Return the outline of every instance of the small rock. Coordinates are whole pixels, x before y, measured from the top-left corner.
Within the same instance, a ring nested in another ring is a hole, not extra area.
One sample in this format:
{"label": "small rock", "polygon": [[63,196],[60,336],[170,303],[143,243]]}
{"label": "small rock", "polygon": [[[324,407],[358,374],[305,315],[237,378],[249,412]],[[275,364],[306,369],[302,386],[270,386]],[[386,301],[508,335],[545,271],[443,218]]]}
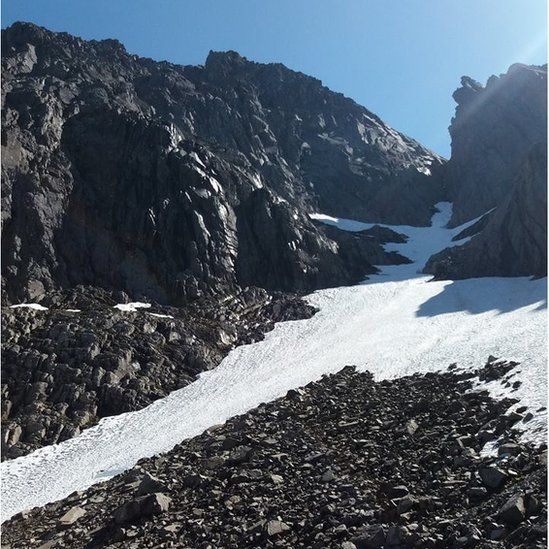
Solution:
{"label": "small rock", "polygon": [[86,510],[80,507],[76,506],[70,509],[60,518],[60,522],[64,525],[69,525],[74,523],[80,518],[86,514]]}
{"label": "small rock", "polygon": [[493,489],[497,489],[501,487],[505,482],[507,480],[508,476],[504,471],[499,468],[495,466],[483,467],[485,468],[480,469],[479,474],[482,481],[484,485],[488,487]]}
{"label": "small rock", "polygon": [[388,494],[390,499],[396,499],[401,498],[407,495],[408,495],[409,491],[407,487],[403,485],[396,485],[398,486],[394,486],[389,489]]}
{"label": "small rock", "polygon": [[403,514],[408,512],[409,511],[415,506],[417,502],[415,499],[408,495],[409,496],[405,496],[399,500],[397,509],[399,514]]}
{"label": "small rock", "polygon": [[407,422],[406,426],[406,430],[409,435],[414,435],[418,429],[419,427],[418,423],[414,420],[412,419]]}
{"label": "small rock", "polygon": [[328,469],[322,476],[321,478],[322,482],[330,482],[336,479],[336,477],[332,470],[330,469]]}
{"label": "small rock", "polygon": [[114,521],[118,524],[122,524],[146,517],[160,514],[168,510],[172,499],[160,493],[156,493],[149,495],[139,497],[120,506],[114,512]]}
{"label": "small rock", "polygon": [[231,452],[229,457],[228,464],[239,464],[244,462],[248,460],[252,452],[252,448],[248,446],[243,445],[236,448]]}
{"label": "small rock", "polygon": [[138,490],[138,494],[158,493],[167,492],[168,490],[167,488],[159,479],[148,473],[144,477],[139,485]]}
{"label": "small rock", "polygon": [[357,538],[353,540],[354,543],[358,549],[379,549],[385,544],[386,536],[383,527],[379,525],[371,525],[373,526],[368,526],[361,531]]}
{"label": "small rock", "polygon": [[506,443],[501,445],[498,449],[498,456],[513,455],[519,455],[522,449],[521,446],[515,443]]}
{"label": "small rock", "polygon": [[475,499],[482,499],[486,497],[488,493],[488,491],[483,487],[472,487],[468,490],[468,494],[470,498]]}
{"label": "small rock", "polygon": [[498,516],[505,524],[515,526],[524,520],[526,511],[524,503],[524,498],[520,495],[515,495],[509,498],[499,511]]}
{"label": "small rock", "polygon": [[281,521],[277,520],[269,520],[266,526],[266,532],[269,537],[280,535],[290,530],[290,527],[285,523]]}

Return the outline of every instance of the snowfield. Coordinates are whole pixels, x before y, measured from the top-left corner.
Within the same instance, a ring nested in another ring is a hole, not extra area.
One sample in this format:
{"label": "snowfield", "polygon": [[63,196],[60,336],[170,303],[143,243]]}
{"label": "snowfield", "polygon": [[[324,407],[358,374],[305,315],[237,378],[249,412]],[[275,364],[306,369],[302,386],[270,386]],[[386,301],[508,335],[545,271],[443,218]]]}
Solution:
{"label": "snowfield", "polygon": [[[451,204],[441,203],[430,227],[390,227],[410,237],[406,244],[389,244],[386,249],[398,251],[413,260],[413,264],[384,267],[381,273],[359,285],[318,291],[307,297],[309,302],[321,310],[311,319],[279,323],[263,342],[235,348],[215,370],[205,373],[194,383],[139,411],[105,419],[75,438],[2,464],[2,520],[6,519],[19,511],[59,499],[112,476],[134,465],[137,460],[171,449],[175,444],[231,417],[285,394],[288,390],[308,383],[349,364],[371,371],[377,379],[397,377],[413,373],[441,370],[456,362],[460,368],[477,368],[484,364],[489,355],[520,361],[519,372],[512,379],[523,382],[518,390],[510,394],[495,384],[488,386],[499,395],[511,394],[534,412],[534,419],[524,425],[526,439],[545,441],[546,415],[535,411],[546,404],[546,279],[510,278],[491,278],[433,282],[419,272],[430,255],[452,244],[451,238],[465,227],[444,229],[451,213]],[[361,230],[373,225],[316,215],[315,218],[347,230]]]}

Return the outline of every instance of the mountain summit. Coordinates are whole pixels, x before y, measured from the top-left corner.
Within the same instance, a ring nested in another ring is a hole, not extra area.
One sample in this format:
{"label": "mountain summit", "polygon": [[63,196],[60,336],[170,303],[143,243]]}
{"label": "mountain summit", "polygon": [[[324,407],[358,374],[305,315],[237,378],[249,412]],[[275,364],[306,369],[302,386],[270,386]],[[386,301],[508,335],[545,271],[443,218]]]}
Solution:
{"label": "mountain summit", "polygon": [[251,62],[233,52],[211,52],[204,67],[185,67],[129,55],[118,41],[88,41],[19,22],[2,32],[3,54],[4,139],[3,144],[3,289],[7,301],[32,299],[52,289],[85,284],[122,290],[173,304],[239,284],[261,286],[272,289],[308,291],[323,286],[348,284],[375,270],[367,260],[381,253],[361,255],[361,265],[347,263],[336,243],[310,222],[307,213],[317,211],[344,217],[398,223],[427,224],[442,191],[437,179],[428,175],[441,167],[441,159],[411,139],[390,128],[368,110],[322,86],[319,81],[276,64],[266,65]]}

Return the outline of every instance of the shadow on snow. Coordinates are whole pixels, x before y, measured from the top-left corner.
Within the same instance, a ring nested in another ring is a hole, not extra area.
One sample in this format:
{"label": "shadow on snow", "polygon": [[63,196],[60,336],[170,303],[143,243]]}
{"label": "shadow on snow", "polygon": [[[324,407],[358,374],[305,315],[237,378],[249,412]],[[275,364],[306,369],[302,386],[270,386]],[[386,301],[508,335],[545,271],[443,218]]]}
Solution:
{"label": "shadow on snow", "polygon": [[529,279],[523,278],[488,277],[453,281],[449,281],[440,293],[432,297],[422,304],[416,312],[417,317],[427,317],[463,311],[473,314],[478,314],[494,310],[500,313],[505,313],[525,307],[537,305],[533,310],[547,309],[547,278],[533,279],[525,283]]}

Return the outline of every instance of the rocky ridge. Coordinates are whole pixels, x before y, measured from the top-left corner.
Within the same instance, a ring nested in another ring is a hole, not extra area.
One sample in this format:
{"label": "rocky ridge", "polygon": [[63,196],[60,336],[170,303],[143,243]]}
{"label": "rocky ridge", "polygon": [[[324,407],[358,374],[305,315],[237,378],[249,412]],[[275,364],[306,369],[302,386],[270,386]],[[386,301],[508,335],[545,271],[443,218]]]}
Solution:
{"label": "rocky ridge", "polygon": [[88,41],[20,22],[2,31],[3,165],[3,297],[5,304],[33,300],[49,291],[81,284],[126,291],[135,300],[146,296],[163,304],[179,305],[202,296],[222,294],[250,285],[281,291],[304,291],[356,282],[372,268],[368,257],[361,257],[360,264],[347,264],[338,253],[338,245],[310,222],[306,212],[319,210],[341,216],[389,222],[427,223],[441,192],[438,180],[426,174],[440,170],[441,160],[416,142],[394,131],[368,110],[322,86],[321,82],[278,64],[265,65],[249,61],[233,52],[211,52],[204,66],[187,67],[131,56],[117,40]]}
{"label": "rocky ridge", "polygon": [[452,155],[446,167],[444,177],[449,199],[454,205],[451,226],[455,226],[482,215],[491,209],[504,203],[512,192],[515,181],[527,156],[535,145],[547,145],[547,66],[513,64],[505,74],[490,77],[485,87],[466,75],[461,80],[461,87],[452,95],[457,104],[456,112],[449,128],[451,139]]}
{"label": "rocky ridge", "polygon": [[[449,371],[377,382],[367,373],[359,374],[349,367],[227,422],[181,444],[168,453],[140,461],[132,470],[60,501],[15,516],[3,525],[3,545],[8,548],[103,547],[313,547],[338,547],[344,549],[399,548],[546,547],[546,449],[518,443],[516,426],[530,418],[523,408],[506,414],[512,399],[494,401],[485,391],[470,391],[475,378],[510,383],[515,365],[491,358],[485,367],[474,373],[461,373],[452,366]],[[488,441],[496,442],[496,455],[489,456],[480,453]]]}
{"label": "rocky ridge", "polygon": [[484,216],[463,236],[472,236],[471,240],[464,245],[446,249],[431,257],[424,270],[437,278],[456,279],[490,276],[547,276],[547,67],[518,65],[512,65],[505,75],[490,77],[485,88],[468,77],[462,77],[462,86],[453,95],[458,105],[450,129],[452,140],[452,157],[444,169],[444,179],[449,199],[453,201],[453,214],[450,224],[454,226],[478,216]]}

